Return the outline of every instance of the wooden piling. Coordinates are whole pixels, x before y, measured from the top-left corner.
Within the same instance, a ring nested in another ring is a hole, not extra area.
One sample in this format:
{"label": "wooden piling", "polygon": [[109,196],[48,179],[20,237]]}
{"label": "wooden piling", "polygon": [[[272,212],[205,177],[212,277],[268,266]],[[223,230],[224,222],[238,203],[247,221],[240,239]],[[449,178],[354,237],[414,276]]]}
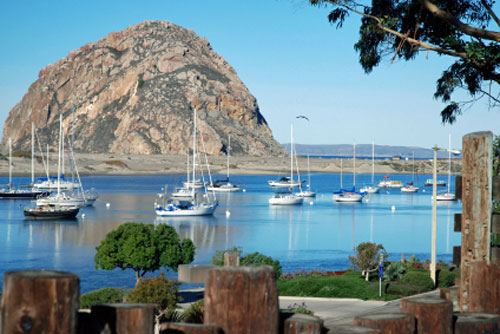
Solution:
{"label": "wooden piling", "polygon": [[459,304],[459,298],[460,290],[459,286],[456,285],[451,287],[441,288],[439,289],[440,293],[440,298],[452,302],[453,308],[453,312],[459,312],[460,309]]}
{"label": "wooden piling", "polygon": [[412,315],[416,320],[416,334],[452,334],[453,307],[450,301],[428,296],[404,299],[400,300],[400,312]]}
{"label": "wooden piling", "polygon": [[284,321],[283,330],[283,334],[320,334],[323,328],[323,321],[317,317],[311,315],[295,313]]}
{"label": "wooden piling", "polygon": [[75,334],[77,329],[77,314],[79,306],[79,276],[66,272],[42,270],[25,270],[23,271],[12,271],[4,273],[3,291],[1,305],[1,333],[5,334],[38,333],[62,333]]}
{"label": "wooden piling", "polygon": [[[500,263],[496,262],[489,263],[485,261],[477,261],[470,264],[469,280],[470,284],[468,291],[468,312],[481,313],[500,313],[500,286],[499,282],[500,272]],[[463,298],[461,294],[459,298]]]}
{"label": "wooden piling", "polygon": [[272,266],[261,266],[251,267],[241,266],[239,267],[228,267],[216,268],[209,271],[205,290],[204,307],[205,305],[204,323],[214,325],[221,328],[226,333],[239,333],[243,334],[260,333],[268,333],[272,334],[278,332],[279,305],[277,289]]}
{"label": "wooden piling", "polygon": [[464,136],[462,146],[463,150],[462,187],[462,230],[461,259],[460,311],[465,312],[478,312],[470,309],[471,287],[475,284],[471,280],[471,268],[473,263],[477,261],[490,261],[490,243],[492,198],[492,144],[493,136],[491,132],[475,132]]}
{"label": "wooden piling", "polygon": [[224,253],[224,265],[225,267],[230,266],[239,266],[240,264],[240,252],[234,251],[228,251]]}
{"label": "wooden piling", "polygon": [[161,324],[160,329],[160,334],[221,334],[223,333],[221,329],[215,326],[206,324],[177,323],[170,322],[166,322]]}
{"label": "wooden piling", "polygon": [[385,313],[381,314],[375,314],[359,316],[354,318],[354,325],[367,327],[375,329],[379,329],[381,333],[386,334],[413,334],[415,331],[415,320],[414,316],[408,314],[398,313]]}
{"label": "wooden piling", "polygon": [[154,330],[154,316],[155,306],[151,304],[121,303],[115,304],[108,304],[92,306],[91,313],[94,322],[94,326],[98,329],[97,333],[101,333],[106,327],[109,334],[153,334]]}
{"label": "wooden piling", "polygon": [[454,334],[468,334],[472,333],[491,334],[495,334],[500,333],[500,315],[496,314],[484,313],[457,313],[456,316],[454,328]]}

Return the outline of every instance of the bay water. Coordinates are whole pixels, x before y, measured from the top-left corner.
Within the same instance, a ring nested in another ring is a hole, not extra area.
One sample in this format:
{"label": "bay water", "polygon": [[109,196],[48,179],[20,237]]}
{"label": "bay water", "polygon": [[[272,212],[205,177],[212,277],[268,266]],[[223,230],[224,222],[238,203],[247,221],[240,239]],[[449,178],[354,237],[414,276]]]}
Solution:
{"label": "bay water", "polygon": [[[238,246],[245,254],[257,251],[280,261],[284,272],[303,270],[346,270],[350,265],[348,259],[358,244],[368,241],[383,245],[393,260],[399,260],[402,252],[408,257],[413,254],[423,261],[430,258],[431,245],[432,187],[424,187],[424,181],[431,175],[419,175],[419,180],[414,180],[420,191],[412,194],[401,193],[400,189],[381,189],[379,194],[369,195],[364,203],[334,203],[332,193],[340,188],[340,174],[312,174],[312,189],[318,192],[317,198],[307,199],[299,206],[269,206],[268,201],[274,191],[266,182],[279,177],[268,175],[232,175],[232,184],[241,184],[244,191],[217,195],[219,206],[213,217],[156,217],[154,210],[155,196],[167,185],[169,190],[185,181],[185,175],[128,176],[90,176],[82,179],[85,188],[95,188],[100,196],[93,207],[82,209],[75,221],[26,221],[21,208],[30,204],[30,200],[0,200],[0,282],[5,271],[25,269],[48,269],[74,272],[80,276],[82,293],[104,287],[133,288],[136,274],[131,270],[97,270],[94,263],[95,249],[109,232],[126,222],[136,222],[172,225],[182,237],[191,237],[197,248],[194,263],[208,264],[216,251]],[[454,246],[460,245],[461,234],[453,231],[453,215],[461,211],[461,201],[438,203],[437,228],[437,259],[450,263]],[[371,182],[371,175],[356,175],[356,184],[358,188]],[[352,187],[352,174],[343,173],[343,188]],[[390,179],[411,182],[411,175],[389,175]],[[15,178],[19,184],[29,183],[28,178]],[[169,270],[166,276],[175,277],[175,273]],[[376,175],[374,180],[379,181],[384,175]],[[0,177],[0,183],[7,183],[6,178]],[[454,192],[454,176],[450,182]],[[447,187],[438,187],[443,192]],[[214,178],[225,178],[216,174]]]}

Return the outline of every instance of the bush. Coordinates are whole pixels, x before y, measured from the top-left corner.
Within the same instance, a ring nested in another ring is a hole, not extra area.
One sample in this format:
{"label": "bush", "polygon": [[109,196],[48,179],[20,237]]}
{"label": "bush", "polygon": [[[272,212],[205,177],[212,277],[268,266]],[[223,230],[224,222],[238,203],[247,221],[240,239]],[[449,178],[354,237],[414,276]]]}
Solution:
{"label": "bush", "polygon": [[183,321],[187,323],[195,323],[202,324],[204,320],[204,301],[205,300],[201,299],[191,304],[184,312],[182,318]]}
{"label": "bush", "polygon": [[298,313],[310,315],[314,315],[314,312],[308,309],[306,304],[304,303],[306,302],[302,302],[302,304],[295,303],[291,305],[290,305],[285,309],[282,310],[282,312],[287,313]]}
{"label": "bush", "polygon": [[439,270],[437,274],[437,285],[440,287],[447,287],[454,286],[455,284],[455,280],[458,276],[458,274],[452,271],[444,270]]}
{"label": "bush", "polygon": [[404,297],[414,295],[425,291],[425,289],[421,287],[406,284],[399,282],[389,282],[385,287],[385,293],[389,295],[400,296]]}
{"label": "bush", "polygon": [[80,295],[80,308],[89,308],[95,305],[111,303],[118,303],[123,301],[124,294],[122,289],[116,288],[103,288]]}
{"label": "bush", "polygon": [[434,283],[430,277],[429,271],[419,271],[413,270],[404,275],[402,279],[402,282],[406,284],[423,288],[425,292],[426,291],[432,290],[434,287]]}
{"label": "bush", "polygon": [[175,308],[178,301],[178,296],[177,296],[179,284],[174,279],[170,280],[166,278],[164,273],[162,272],[160,276],[142,279],[136,287],[127,294],[126,298],[127,302],[144,303],[149,303],[157,305],[158,309],[161,311]]}
{"label": "bush", "polygon": [[257,252],[250,254],[245,256],[240,259],[240,264],[247,266],[254,266],[269,265],[274,268],[275,276],[276,279],[280,278],[282,271],[282,267],[280,264],[279,260],[274,260],[270,257]]}
{"label": "bush", "polygon": [[384,280],[387,281],[401,280],[403,276],[407,271],[408,270],[408,266],[404,263],[400,262],[391,262],[387,267],[384,272]]}

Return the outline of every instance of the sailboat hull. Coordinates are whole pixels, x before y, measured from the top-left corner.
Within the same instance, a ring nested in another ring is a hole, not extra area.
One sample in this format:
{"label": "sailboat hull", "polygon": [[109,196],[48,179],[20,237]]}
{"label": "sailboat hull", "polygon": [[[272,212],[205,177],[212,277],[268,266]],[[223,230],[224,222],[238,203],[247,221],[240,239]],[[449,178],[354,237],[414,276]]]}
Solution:
{"label": "sailboat hull", "polygon": [[213,215],[218,205],[217,202],[205,204],[205,203],[197,205],[187,206],[180,206],[173,204],[169,204],[164,207],[159,205],[155,210],[157,215],[162,217],[167,216],[204,216]]}
{"label": "sailboat hull", "polygon": [[33,208],[26,208],[23,210],[24,216],[28,219],[44,220],[57,219],[75,219],[75,218],[79,211],[79,208],[71,207],[59,207],[43,206]]}
{"label": "sailboat hull", "polygon": [[4,190],[0,191],[0,198],[13,199],[33,199],[46,196],[50,193],[49,192],[35,191],[25,190],[21,190],[17,189],[19,190]]}
{"label": "sailboat hull", "polygon": [[277,195],[269,199],[269,204],[274,205],[299,205],[303,204],[303,197],[299,197],[294,195],[284,195],[286,196]]}

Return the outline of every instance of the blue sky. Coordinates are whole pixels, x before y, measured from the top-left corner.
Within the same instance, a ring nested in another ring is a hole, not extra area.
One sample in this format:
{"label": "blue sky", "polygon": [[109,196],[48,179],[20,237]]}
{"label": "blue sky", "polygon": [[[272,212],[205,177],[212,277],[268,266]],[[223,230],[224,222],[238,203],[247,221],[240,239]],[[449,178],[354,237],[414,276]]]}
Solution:
{"label": "blue sky", "polygon": [[[304,144],[328,144],[371,143],[373,139],[378,144],[430,147],[436,144],[447,148],[449,132],[455,147],[461,147],[461,136],[470,132],[488,130],[500,135],[500,109],[488,110],[488,102],[484,100],[477,103],[452,125],[442,125],[439,113],[445,105],[433,99],[436,79],[452,62],[451,58],[422,54],[416,61],[391,63],[387,60],[367,76],[361,68],[353,44],[357,41],[359,18],[352,15],[343,29],[337,30],[327,22],[328,9],[309,6],[307,0],[260,0],[246,1],[222,0],[102,1],[76,1],[29,0],[25,1],[1,1],[0,6],[0,117],[2,125],[13,106],[20,101],[42,68],[66,56],[70,51],[102,38],[112,31],[118,31],[145,20],[166,20],[192,30],[208,39],[215,50],[231,64],[257,100],[262,112],[278,142],[289,142],[290,123],[294,123],[295,141]],[[295,117],[302,114],[309,117],[309,122]]]}

